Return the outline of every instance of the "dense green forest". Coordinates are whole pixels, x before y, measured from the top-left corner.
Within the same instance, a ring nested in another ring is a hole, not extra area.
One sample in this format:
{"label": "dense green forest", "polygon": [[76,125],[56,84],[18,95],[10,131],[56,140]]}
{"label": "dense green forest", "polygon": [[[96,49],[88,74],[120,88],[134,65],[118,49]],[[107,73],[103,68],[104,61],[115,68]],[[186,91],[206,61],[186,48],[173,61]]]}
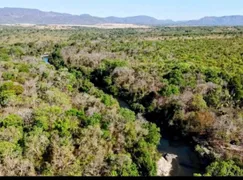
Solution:
{"label": "dense green forest", "polygon": [[[191,142],[201,160],[206,160],[203,166],[203,173],[194,175],[201,176],[243,176],[243,27],[162,27],[147,29],[116,29],[110,30],[90,28],[75,28],[64,30],[55,30],[0,26],[0,176],[33,176],[40,175],[57,176],[61,175],[82,176],[157,176],[157,162],[162,156],[157,149],[161,136],[165,132],[172,137],[176,136],[186,141]],[[119,102],[115,98],[120,98],[130,106],[131,110],[120,107]],[[42,58],[45,53],[49,55],[49,63],[45,63]]]}

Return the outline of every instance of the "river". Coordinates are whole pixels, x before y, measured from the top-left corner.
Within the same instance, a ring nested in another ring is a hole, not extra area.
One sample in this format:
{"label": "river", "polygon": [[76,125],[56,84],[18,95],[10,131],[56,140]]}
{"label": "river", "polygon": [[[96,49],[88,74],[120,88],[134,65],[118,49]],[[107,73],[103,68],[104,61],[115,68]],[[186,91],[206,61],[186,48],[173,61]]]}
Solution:
{"label": "river", "polygon": [[46,57],[42,57],[42,58],[44,62],[49,64],[49,57],[45,56]]}
{"label": "river", "polygon": [[[192,147],[182,140],[173,140],[169,137],[166,136],[169,136],[162,133],[162,138],[160,139],[160,143],[158,146],[158,151],[163,155],[168,154],[172,154],[177,156],[177,157],[172,163],[172,171],[170,172],[170,176],[193,176],[194,173],[201,173],[200,166],[200,161],[196,153]],[[130,106],[124,101],[119,98],[116,97],[121,107],[130,109]]]}

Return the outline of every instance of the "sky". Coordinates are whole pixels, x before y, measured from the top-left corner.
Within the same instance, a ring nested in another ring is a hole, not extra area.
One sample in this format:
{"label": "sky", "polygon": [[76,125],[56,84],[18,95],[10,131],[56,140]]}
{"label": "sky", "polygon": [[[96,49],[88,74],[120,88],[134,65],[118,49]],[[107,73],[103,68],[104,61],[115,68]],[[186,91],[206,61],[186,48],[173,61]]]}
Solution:
{"label": "sky", "polygon": [[76,15],[84,14],[88,14],[101,17],[114,16],[123,17],[141,15],[146,15],[161,19],[184,20],[198,19],[207,16],[213,16],[236,15],[243,15],[243,0],[0,0],[0,7],[13,7],[32,8],[39,9],[45,11],[52,11],[57,12],[68,13]]}

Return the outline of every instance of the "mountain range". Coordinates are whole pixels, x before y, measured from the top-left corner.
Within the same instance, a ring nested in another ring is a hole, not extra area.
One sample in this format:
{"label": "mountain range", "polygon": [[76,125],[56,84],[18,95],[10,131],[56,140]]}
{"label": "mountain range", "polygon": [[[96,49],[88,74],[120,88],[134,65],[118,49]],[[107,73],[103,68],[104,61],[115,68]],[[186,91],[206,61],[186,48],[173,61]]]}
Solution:
{"label": "mountain range", "polygon": [[230,16],[214,17],[206,17],[196,20],[183,21],[163,20],[159,20],[155,18],[147,16],[137,16],[121,18],[122,17],[116,17],[112,16],[104,18],[92,16],[88,14],[77,15],[67,14],[68,13],[47,12],[41,11],[37,9],[15,8],[10,8],[6,7],[4,8],[0,8],[0,24],[21,24],[25,23],[32,24],[62,24],[89,25],[109,23],[126,24],[146,25],[157,26],[173,25],[190,26],[235,26],[239,25],[239,26],[243,25],[243,16],[239,15]]}

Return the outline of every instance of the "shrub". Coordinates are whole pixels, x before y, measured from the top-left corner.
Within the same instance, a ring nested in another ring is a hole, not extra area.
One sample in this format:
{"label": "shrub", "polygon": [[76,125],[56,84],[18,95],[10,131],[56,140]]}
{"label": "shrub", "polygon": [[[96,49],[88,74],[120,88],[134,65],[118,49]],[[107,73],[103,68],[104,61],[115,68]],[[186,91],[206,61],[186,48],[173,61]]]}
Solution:
{"label": "shrub", "polygon": [[0,54],[0,61],[9,61],[10,60],[10,56],[7,54]]}
{"label": "shrub", "polygon": [[26,64],[22,64],[18,65],[19,72],[29,73],[29,66]]}
{"label": "shrub", "polygon": [[0,90],[0,105],[3,106],[7,106],[9,102],[10,98],[15,96],[15,93],[12,91],[3,91],[1,92]]}
{"label": "shrub", "polygon": [[5,141],[0,141],[0,156],[1,158],[6,157],[8,157],[14,154],[16,156],[20,155],[21,153],[21,148],[17,145],[13,143]]}
{"label": "shrub", "polygon": [[11,82],[6,82],[1,86],[0,87],[0,93],[2,90],[2,92],[6,91],[10,91],[17,95],[19,95],[23,93],[24,92],[24,88],[20,85],[14,85],[14,83],[10,81]]}
{"label": "shrub", "polygon": [[155,176],[157,172],[156,165],[156,161],[154,156],[153,158],[153,154],[149,153],[150,152],[149,148],[150,144],[146,143],[144,140],[140,141],[139,140],[138,144],[137,148],[136,148],[134,153],[132,155],[138,168],[139,172],[143,173],[140,175],[145,176]]}
{"label": "shrub", "polygon": [[144,113],[145,111],[145,107],[141,104],[137,103],[133,103],[131,106],[131,107],[135,112]]}
{"label": "shrub", "polygon": [[14,80],[15,78],[15,77],[14,73],[8,72],[3,72],[2,77],[5,81],[10,80]]}
{"label": "shrub", "polygon": [[104,94],[103,96],[102,94],[101,101],[103,103],[108,107],[109,107],[113,106],[116,102],[113,98],[112,96]]}
{"label": "shrub", "polygon": [[147,134],[145,141],[146,139],[146,142],[151,144],[157,146],[157,143],[158,145],[161,138],[160,131],[160,130],[156,125],[156,124],[155,124],[150,123],[146,124],[146,126],[149,131],[148,136]]}
{"label": "shrub", "polygon": [[121,108],[119,112],[126,120],[127,121],[131,121],[131,122],[135,121],[136,117],[134,112],[126,108]]}
{"label": "shrub", "polygon": [[23,119],[20,117],[14,114],[12,114],[4,118],[1,118],[0,120],[0,124],[2,124],[2,126],[6,127],[15,126],[13,127],[18,127],[23,125]]}
{"label": "shrub", "polygon": [[171,84],[172,85],[167,85],[160,90],[160,94],[163,96],[170,97],[168,96],[174,95],[178,95],[180,92],[180,90],[178,86]]}
{"label": "shrub", "polygon": [[211,165],[206,168],[206,174],[203,175],[206,176],[243,176],[243,170],[234,163],[234,161],[218,161],[220,162],[215,162],[211,164]]}
{"label": "shrub", "polygon": [[191,103],[191,108],[195,111],[197,111],[202,110],[207,108],[207,104],[206,104],[205,100],[204,100],[202,95],[196,94],[198,95],[195,95]]}

